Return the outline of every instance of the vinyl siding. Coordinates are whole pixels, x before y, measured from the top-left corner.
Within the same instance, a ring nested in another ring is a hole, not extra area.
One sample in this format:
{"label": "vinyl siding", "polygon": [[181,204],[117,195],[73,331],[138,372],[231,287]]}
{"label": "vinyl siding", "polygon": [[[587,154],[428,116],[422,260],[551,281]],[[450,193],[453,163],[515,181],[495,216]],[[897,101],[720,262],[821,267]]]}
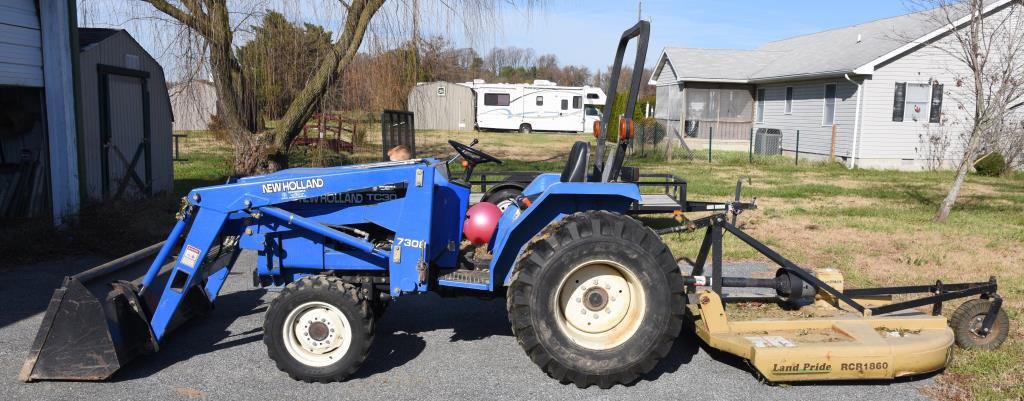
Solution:
{"label": "vinyl siding", "polygon": [[0,85],[9,85],[39,87],[43,87],[43,78],[40,23],[33,0],[0,0]]}
{"label": "vinyl siding", "polygon": [[664,63],[665,63],[656,81],[657,82],[657,86],[672,85],[676,84],[677,78],[671,63],[666,59]]}
{"label": "vinyl siding", "polygon": [[[958,156],[963,145],[961,137],[970,126],[971,103],[963,99],[971,97],[965,87],[956,87],[956,76],[971,77],[971,72],[967,67],[941,48],[955,49],[954,38],[946,36],[929,46],[920,47],[877,68],[874,74],[866,84],[861,145],[859,158],[863,158],[864,165],[910,169],[923,169],[930,153],[926,144],[930,133],[945,134],[952,144],[944,157],[947,166],[958,161]],[[895,87],[896,82],[919,83],[935,82],[944,85],[942,110],[946,124],[942,125],[923,121],[892,122]],[[1003,19],[1009,11],[1008,7],[988,17],[997,20]],[[962,102],[967,110],[958,109]]]}
{"label": "vinyl siding", "polygon": [[[825,84],[836,84],[836,106],[834,123],[837,124],[835,153],[837,157],[844,157],[849,154],[856,112],[857,87],[841,76],[835,79],[793,82],[763,85],[759,85],[756,89],[765,89],[765,105],[763,122],[755,122],[754,128],[771,128],[780,129],[783,134],[783,150],[794,151],[796,147],[796,131],[800,130],[800,152],[828,156],[831,148],[832,126],[822,126],[823,119]],[[791,114],[785,114],[786,87],[793,87],[793,105]]]}

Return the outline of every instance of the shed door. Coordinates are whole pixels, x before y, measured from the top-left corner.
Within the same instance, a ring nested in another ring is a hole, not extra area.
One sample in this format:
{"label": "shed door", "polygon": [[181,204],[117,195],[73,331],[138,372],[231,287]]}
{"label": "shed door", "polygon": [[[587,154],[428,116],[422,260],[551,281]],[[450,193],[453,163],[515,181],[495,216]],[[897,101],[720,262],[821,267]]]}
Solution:
{"label": "shed door", "polygon": [[117,199],[127,197],[137,197],[151,192],[151,178],[148,141],[148,108],[146,82],[142,77],[121,74],[116,73],[101,73],[99,83],[100,87],[101,117],[101,149],[104,197],[108,199]]}
{"label": "shed door", "polygon": [[0,85],[9,85],[35,87],[43,87],[43,82],[40,27],[39,20],[33,0],[0,0]]}

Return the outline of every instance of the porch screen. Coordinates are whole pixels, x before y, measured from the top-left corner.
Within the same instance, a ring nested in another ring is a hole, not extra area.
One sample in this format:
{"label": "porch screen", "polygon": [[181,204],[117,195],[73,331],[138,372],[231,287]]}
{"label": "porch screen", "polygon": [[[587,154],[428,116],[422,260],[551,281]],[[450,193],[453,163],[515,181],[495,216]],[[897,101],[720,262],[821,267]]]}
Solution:
{"label": "porch screen", "polygon": [[734,122],[751,122],[752,114],[752,98],[749,90],[743,89],[714,89],[688,88],[686,93],[687,115],[687,120]]}

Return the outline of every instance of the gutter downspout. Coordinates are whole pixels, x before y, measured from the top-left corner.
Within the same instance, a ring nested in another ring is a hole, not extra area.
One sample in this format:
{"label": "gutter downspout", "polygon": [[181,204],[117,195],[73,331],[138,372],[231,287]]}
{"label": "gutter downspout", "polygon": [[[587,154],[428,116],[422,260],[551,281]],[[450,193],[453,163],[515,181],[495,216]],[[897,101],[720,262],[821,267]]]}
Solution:
{"label": "gutter downspout", "polygon": [[863,92],[863,84],[859,84],[850,78],[848,73],[844,74],[844,78],[856,86],[857,86],[857,95],[855,117],[852,142],[851,144],[849,169],[856,168],[856,159],[859,152],[859,143],[860,123],[862,104]]}

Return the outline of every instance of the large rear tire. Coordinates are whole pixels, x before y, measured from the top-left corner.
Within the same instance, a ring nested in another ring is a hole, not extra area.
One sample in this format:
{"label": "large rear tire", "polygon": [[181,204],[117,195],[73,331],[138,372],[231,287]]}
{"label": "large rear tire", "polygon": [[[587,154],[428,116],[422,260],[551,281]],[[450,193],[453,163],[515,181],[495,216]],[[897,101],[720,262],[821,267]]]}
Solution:
{"label": "large rear tire", "polygon": [[604,389],[617,384],[630,384],[652,369],[669,351],[680,330],[686,301],[682,276],[669,250],[655,233],[632,218],[607,212],[599,211],[574,214],[548,226],[529,243],[516,263],[507,297],[507,307],[512,328],[520,344],[534,362],[552,377],[564,383],[572,382],[582,389],[595,384]]}
{"label": "large rear tire", "polygon": [[336,277],[312,276],[291,283],[285,287],[269,306],[264,323],[264,341],[270,358],[275,361],[277,367],[296,380],[325,383],[344,380],[356,371],[365,359],[373,339],[373,315],[369,302],[355,286],[343,282]]}

